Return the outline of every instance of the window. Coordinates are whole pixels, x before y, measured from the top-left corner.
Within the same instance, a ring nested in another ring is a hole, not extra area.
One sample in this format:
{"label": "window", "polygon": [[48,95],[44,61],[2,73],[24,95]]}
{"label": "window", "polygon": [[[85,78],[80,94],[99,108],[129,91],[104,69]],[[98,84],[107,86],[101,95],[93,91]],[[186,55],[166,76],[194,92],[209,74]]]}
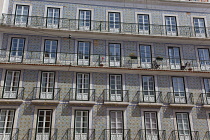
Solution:
{"label": "window", "polygon": [[109,31],[112,32],[120,32],[120,25],[121,27],[120,18],[120,13],[118,12],[109,12],[108,15],[109,15],[108,20],[109,18]]}
{"label": "window", "polygon": [[176,17],[174,16],[166,16],[165,19],[166,24],[165,22],[166,26],[166,35],[176,36],[177,34],[177,28]]}
{"label": "window", "polygon": [[124,139],[124,124],[123,111],[110,111],[110,122],[111,136],[111,140],[120,140]]}
{"label": "window", "polygon": [[89,138],[89,111],[85,110],[76,110],[75,113],[76,114],[75,117],[75,128],[74,126],[75,131],[74,136],[75,134],[74,139],[77,140],[83,140],[83,139],[85,140]]}
{"label": "window", "polygon": [[10,53],[10,57],[9,61],[12,62],[22,62],[23,54],[25,43],[25,39],[23,38],[12,38],[11,42]]}
{"label": "window", "polygon": [[199,60],[200,64],[201,70],[210,70],[210,60],[209,53],[209,49],[205,48],[199,48],[198,51]]}
{"label": "window", "polygon": [[58,41],[56,40],[45,40],[44,55],[44,63],[56,63],[57,51]]}
{"label": "window", "polygon": [[85,73],[77,73],[77,89],[76,96],[76,100],[89,100],[90,88],[90,78],[89,74]]}
{"label": "window", "polygon": [[154,77],[152,76],[142,76],[142,82],[143,102],[156,102],[156,98],[155,89]]}
{"label": "window", "polygon": [[42,72],[41,88],[40,99],[54,99],[54,90],[55,76],[54,72]]}
{"label": "window", "polygon": [[20,25],[26,26],[28,23],[29,7],[28,5],[16,5],[15,20],[15,25],[19,25],[22,26]]}
{"label": "window", "polygon": [[173,90],[174,98],[174,103],[187,103],[186,100],[186,94],[185,89],[184,78],[182,77],[172,77]]}
{"label": "window", "polygon": [[158,140],[159,138],[158,124],[157,117],[157,113],[155,112],[144,112],[144,116],[145,130],[145,139],[148,140]]}
{"label": "window", "polygon": [[147,45],[140,45],[140,59],[141,67],[144,68],[152,68],[152,57],[151,50],[151,46]]}
{"label": "window", "polygon": [[188,113],[176,113],[177,128],[178,130],[179,139],[182,140],[190,140],[191,138],[190,134],[191,134],[189,119]]}
{"label": "window", "polygon": [[121,66],[121,44],[109,44],[109,64],[110,66],[119,67]]}
{"label": "window", "polygon": [[168,49],[169,57],[169,61],[171,69],[181,69],[181,64],[180,51],[178,47],[169,47]]}
{"label": "window", "polygon": [[90,42],[78,42],[78,65],[89,65],[90,63]]}
{"label": "window", "polygon": [[1,123],[0,128],[0,139],[5,140],[13,139],[12,138],[12,133],[14,133],[13,128],[14,119],[15,115],[15,110],[13,110],[1,109],[0,112],[0,125]]}
{"label": "window", "polygon": [[139,28],[138,32],[141,34],[149,34],[150,26],[149,19],[149,15],[145,14],[138,14],[138,30]]}
{"label": "window", "polygon": [[79,10],[79,30],[91,30],[91,11],[89,10]]}
{"label": "window", "polygon": [[123,97],[122,84],[122,79],[121,75],[110,75],[110,101],[123,101]]}
{"label": "window", "polygon": [[52,110],[38,110],[37,126],[36,135],[36,139],[39,140],[47,140],[51,139],[51,131],[52,115]]}
{"label": "window", "polygon": [[20,72],[21,71],[14,71],[8,70],[6,73],[5,81],[4,86],[3,98],[17,98],[19,89]]}
{"label": "window", "polygon": [[193,18],[194,25],[195,35],[197,37],[206,37],[206,32],[204,18]]}
{"label": "window", "polygon": [[47,27],[50,28],[59,28],[60,14],[60,8],[56,8],[48,7],[47,10]]}
{"label": "window", "polygon": [[203,96],[204,102],[208,104],[210,104],[210,79],[204,78],[204,84],[205,94]]}

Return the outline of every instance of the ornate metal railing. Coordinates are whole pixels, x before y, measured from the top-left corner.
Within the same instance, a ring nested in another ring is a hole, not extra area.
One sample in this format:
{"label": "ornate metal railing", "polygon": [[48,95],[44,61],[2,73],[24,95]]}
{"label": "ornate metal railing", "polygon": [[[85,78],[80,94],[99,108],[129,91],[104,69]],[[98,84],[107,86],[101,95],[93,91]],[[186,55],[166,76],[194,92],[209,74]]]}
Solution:
{"label": "ornate metal railing", "polygon": [[203,139],[201,140],[210,140],[210,131],[207,131],[205,134]]}
{"label": "ornate metal railing", "polygon": [[104,89],[102,95],[103,93],[103,102],[129,102],[129,91],[127,90],[116,90],[108,89]]}
{"label": "ornate metal railing", "polygon": [[183,130],[173,130],[169,136],[168,140],[199,140],[199,132],[197,131]]}
{"label": "ornate metal railing", "polygon": [[163,103],[163,101],[162,92],[158,91],[137,91],[135,98],[136,96],[138,100],[138,103]]}
{"label": "ornate metal railing", "polygon": [[55,140],[59,139],[57,137],[58,129],[56,128],[41,128],[35,129],[37,128],[32,128],[28,130],[27,137],[26,139],[29,140],[49,140],[47,139],[51,140]]}
{"label": "ornate metal railing", "polygon": [[201,93],[199,96],[197,103],[197,104],[206,105],[210,105],[210,93]]}
{"label": "ornate metal railing", "polygon": [[52,88],[38,87],[34,87],[32,91],[26,99],[29,100],[54,100],[59,101],[60,99],[60,93],[61,89],[59,88]]}
{"label": "ornate metal railing", "polygon": [[[61,18],[43,17],[39,16],[28,16],[9,14],[3,14],[1,24],[6,25],[21,27],[40,28],[50,28],[64,30],[76,31],[78,30],[83,31],[104,32],[120,33],[133,34],[149,35],[158,36],[172,36],[193,37],[198,37],[205,38],[209,37],[209,29],[206,27],[201,27],[181,26],[176,26],[170,27],[167,25],[145,24],[132,23],[118,22],[114,22],[119,25],[118,28],[113,28],[110,23],[112,23],[108,21],[104,21],[86,20],[73,19]],[[84,22],[89,23],[89,26],[84,26]]]}
{"label": "ornate metal railing", "polygon": [[194,104],[194,102],[193,93],[183,92],[170,92],[168,93],[167,94],[166,99],[166,103],[173,104]]}
{"label": "ornate metal railing", "polygon": [[0,87],[0,99],[9,99],[7,100],[12,99],[16,99],[23,100],[24,98],[24,92],[25,88],[23,87],[15,87],[3,86],[5,87]]}
{"label": "ornate metal railing", "polygon": [[67,96],[63,99],[67,100],[72,101],[95,101],[95,89],[81,89],[71,88],[67,94]]}
{"label": "ornate metal railing", "polygon": [[130,129],[104,129],[99,139],[102,140],[131,140],[130,133]]}
{"label": "ornate metal railing", "polygon": [[205,60],[189,59],[172,58],[154,57],[142,58],[138,56],[124,56],[116,55],[118,56],[113,55],[95,54],[80,54],[74,53],[56,52],[48,52],[30,51],[26,51],[19,53],[19,51],[13,52],[15,51],[5,50],[0,50],[0,63],[8,63],[31,64],[36,64],[53,65],[57,65],[80,66],[103,67],[119,67],[124,68],[147,69],[170,70],[196,71],[210,71],[210,59],[209,61]]}
{"label": "ornate metal railing", "polygon": [[62,137],[62,140],[95,140],[95,129],[84,129],[86,128],[81,129],[77,128],[73,129],[74,128],[70,128],[68,129],[67,129],[65,133]]}
{"label": "ornate metal railing", "polygon": [[150,129],[140,129],[134,139],[135,140],[166,140],[166,131],[164,130]]}
{"label": "ornate metal railing", "polygon": [[2,131],[2,132],[5,131],[5,133],[0,133],[0,139],[3,140],[18,140],[19,134],[19,129],[17,128],[6,128],[6,132],[3,128]]}

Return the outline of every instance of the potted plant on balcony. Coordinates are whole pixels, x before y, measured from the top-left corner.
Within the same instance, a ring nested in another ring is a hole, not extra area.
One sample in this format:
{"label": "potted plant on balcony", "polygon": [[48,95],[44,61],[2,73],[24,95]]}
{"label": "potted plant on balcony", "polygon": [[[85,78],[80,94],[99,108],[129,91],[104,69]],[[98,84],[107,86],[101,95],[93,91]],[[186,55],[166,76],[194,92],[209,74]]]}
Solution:
{"label": "potted plant on balcony", "polygon": [[130,53],[129,56],[131,59],[137,59],[137,57],[134,53]]}
{"label": "potted plant on balcony", "polygon": [[158,61],[162,61],[163,59],[163,57],[159,56],[157,56],[156,59]]}

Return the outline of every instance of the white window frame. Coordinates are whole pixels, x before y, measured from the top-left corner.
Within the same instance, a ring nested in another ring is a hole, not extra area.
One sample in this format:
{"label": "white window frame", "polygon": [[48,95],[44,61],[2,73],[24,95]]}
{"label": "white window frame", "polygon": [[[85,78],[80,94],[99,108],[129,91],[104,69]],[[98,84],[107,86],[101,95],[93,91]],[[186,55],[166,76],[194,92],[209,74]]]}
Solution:
{"label": "white window frame", "polygon": [[209,35],[208,30],[207,32],[208,26],[207,17],[205,16],[197,16],[193,15],[192,14],[191,19],[192,31],[193,29],[192,34],[193,32],[196,37],[196,34],[194,28],[195,28],[194,25],[194,18],[203,18],[204,19],[204,23],[206,30],[205,30],[207,38]]}
{"label": "white window frame", "polygon": [[141,118],[142,122],[141,120],[142,124],[142,127],[140,128],[145,129],[145,121],[144,114],[145,116],[144,112],[156,112],[157,114],[156,113],[157,116],[158,130],[162,130],[162,127],[160,119],[161,121],[161,115],[160,114],[161,110],[159,109],[151,109],[147,108],[149,109],[141,109],[141,116],[142,120]]}
{"label": "white window frame", "polygon": [[60,10],[60,16],[58,17],[63,18],[63,10],[64,6],[52,5],[45,5],[44,17],[47,17],[47,9],[50,8],[59,8]]}
{"label": "white window frame", "polygon": [[122,84],[122,90],[125,90],[126,89],[125,80],[125,76],[127,75],[123,74],[119,74],[109,73],[111,74],[107,74],[107,89],[110,89],[110,75],[121,75],[121,79],[122,81],[121,80]]}
{"label": "white window frame", "polygon": [[75,124],[75,111],[78,110],[88,110],[89,112],[89,129],[93,129],[93,108],[91,107],[72,107],[71,123],[71,128],[74,128]]}
{"label": "white window frame", "polygon": [[[32,4],[28,2],[15,2],[14,1],[13,6],[12,14],[15,15],[16,11],[16,6],[19,5],[28,5],[29,7],[29,11],[28,16],[30,17],[32,15],[32,11],[33,7],[32,9]],[[30,20],[29,19],[29,21],[30,21]]]}
{"label": "white window frame", "polygon": [[[44,107],[46,106],[35,106],[33,118],[33,126],[32,124],[33,127],[31,128],[37,129],[37,125],[38,115],[39,112],[37,111],[42,110],[52,110],[52,116],[51,125],[51,129],[55,128],[55,124],[57,107],[50,106]],[[36,134],[35,132],[34,136]]]}
{"label": "white window frame", "polygon": [[172,14],[162,14],[162,18],[163,20],[162,25],[164,26],[163,30],[166,35],[167,35],[166,32],[167,34],[166,29],[166,22],[165,17],[170,16],[177,18],[176,19],[177,33],[176,37],[177,35],[178,37],[180,32],[179,29],[179,25],[180,27],[178,15]]}
{"label": "white window frame", "polygon": [[[76,16],[76,20],[80,21],[79,20],[79,16],[80,12],[79,14],[80,10],[84,10],[92,12],[91,13],[91,20],[90,18],[91,22],[90,20],[91,24],[91,27],[90,25],[91,31],[93,29],[94,25],[94,23],[92,22],[94,19],[94,9],[90,8],[77,8]],[[76,27],[79,27],[79,23],[77,21],[76,23]],[[92,44],[92,43],[91,42],[91,44]]]}
{"label": "white window frame", "polygon": [[120,44],[120,45],[121,49],[120,47],[121,51],[121,66],[125,65],[124,64],[124,58],[125,60],[124,51],[124,42],[122,41],[107,41],[106,44],[106,59],[105,57],[106,62],[106,66],[109,66],[109,44]]}
{"label": "white window frame", "polygon": [[208,131],[210,131],[210,114],[209,116],[210,112],[210,111],[206,111],[206,117],[207,121]]}
{"label": "white window frame", "polygon": [[127,112],[126,108],[118,108],[114,107],[116,108],[107,108],[106,114],[107,118],[107,129],[110,129],[110,111],[122,111],[123,113],[123,120],[124,118],[123,123],[124,127],[123,125],[124,130],[127,129],[128,129],[127,126]]}
{"label": "white window frame", "polygon": [[138,15],[148,15],[149,17],[149,22],[150,28],[149,29],[149,33],[152,34],[151,31],[152,33],[151,27],[152,29],[152,25],[151,24],[153,23],[152,18],[152,14],[151,13],[143,12],[135,12],[135,22],[137,26],[136,32],[138,33],[139,32],[138,29],[139,31],[138,27],[138,23],[139,25],[138,20]]}
{"label": "white window frame", "polygon": [[[123,25],[122,27],[123,21],[123,11],[115,10],[106,10],[106,22],[109,23],[109,14],[110,12],[119,13],[120,15],[120,30],[123,31]],[[109,29],[109,24],[107,24],[106,29],[107,32]]]}
{"label": "white window frame", "polygon": [[137,57],[138,65],[139,66],[141,67],[141,62],[140,58],[141,60],[140,51],[140,45],[143,45],[150,46],[151,52],[152,62],[153,60],[153,58],[157,56],[154,56],[154,53],[152,52],[155,52],[154,47],[155,46],[154,43],[138,42],[137,41],[137,46],[136,44],[137,50],[137,55],[138,59]]}
{"label": "white window frame", "polygon": [[22,87],[23,85],[23,77],[24,73],[23,75],[24,71],[24,70],[10,69],[3,69],[2,75],[1,78],[1,86],[4,86],[4,83],[6,79],[6,75],[8,70],[13,71],[20,71],[19,85],[19,87]]}
{"label": "white window frame", "polygon": [[18,35],[9,35],[7,43],[6,52],[6,56],[8,56],[8,61],[9,59],[10,50],[12,43],[12,38],[24,38],[25,40],[25,44],[23,45],[25,45],[23,49],[23,57],[22,55],[23,59],[26,59],[27,49],[29,42],[30,36]]}
{"label": "white window frame", "polygon": [[198,68],[196,68],[200,70],[201,69],[200,65],[200,61],[198,49],[208,49],[209,51],[209,58],[210,56],[210,50],[209,46],[195,46],[194,49],[195,47],[196,59]]}
{"label": "white window frame", "polygon": [[10,110],[15,110],[14,114],[15,116],[14,117],[13,124],[13,128],[18,128],[19,114],[20,108],[22,107],[18,106],[1,106],[0,110],[3,109],[8,110],[12,109]]}
{"label": "white window frame", "polygon": [[191,111],[187,110],[173,110],[173,115],[170,117],[172,117],[171,120],[172,118],[174,123],[174,127],[175,129],[173,130],[178,130],[176,117],[176,113],[188,113],[189,117],[189,122],[191,131],[194,131],[193,121],[191,120],[193,120],[192,116]]}

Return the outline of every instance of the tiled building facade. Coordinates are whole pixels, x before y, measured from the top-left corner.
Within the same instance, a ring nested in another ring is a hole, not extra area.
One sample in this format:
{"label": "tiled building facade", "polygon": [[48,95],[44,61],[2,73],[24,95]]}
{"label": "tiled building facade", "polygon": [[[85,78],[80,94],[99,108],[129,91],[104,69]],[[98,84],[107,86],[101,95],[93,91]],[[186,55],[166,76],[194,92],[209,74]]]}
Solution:
{"label": "tiled building facade", "polygon": [[0,139],[5,140],[95,140],[210,140],[210,116],[210,58],[209,54],[210,44],[209,38],[210,12],[208,1],[189,2],[183,1],[145,0],[124,1],[80,0],[76,1],[72,0],[0,0],[1,17],[0,34],[0,110]]}

